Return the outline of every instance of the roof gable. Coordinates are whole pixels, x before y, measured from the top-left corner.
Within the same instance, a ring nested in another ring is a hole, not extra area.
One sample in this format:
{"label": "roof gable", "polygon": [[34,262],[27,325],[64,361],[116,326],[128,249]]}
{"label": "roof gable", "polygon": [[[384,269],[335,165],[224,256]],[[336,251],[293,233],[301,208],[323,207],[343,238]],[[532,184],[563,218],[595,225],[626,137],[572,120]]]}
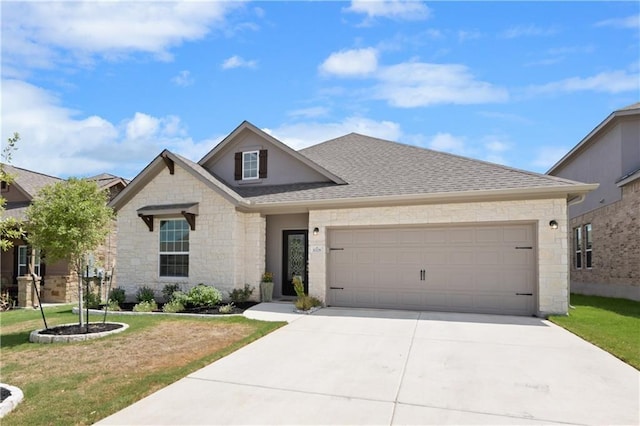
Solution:
{"label": "roof gable", "polygon": [[238,182],[234,175],[234,156],[236,152],[259,151],[267,151],[268,155],[269,172],[265,178],[251,183],[269,185],[320,182],[331,182],[335,184],[344,184],[345,180],[309,159],[247,121],[244,122],[200,160],[198,164],[230,186],[237,186],[248,183],[246,181]]}
{"label": "roof gable", "polygon": [[48,185],[61,181],[62,179],[44,174],[2,163],[2,166],[8,175],[12,176],[13,180],[10,186],[17,187],[27,200],[33,199],[42,188]]}

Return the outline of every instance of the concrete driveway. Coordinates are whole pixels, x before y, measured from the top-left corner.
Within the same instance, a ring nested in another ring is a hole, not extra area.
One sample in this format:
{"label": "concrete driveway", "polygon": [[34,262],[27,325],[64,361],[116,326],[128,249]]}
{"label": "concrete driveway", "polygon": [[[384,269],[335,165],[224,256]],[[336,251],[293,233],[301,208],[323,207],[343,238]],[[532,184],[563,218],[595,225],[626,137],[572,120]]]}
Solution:
{"label": "concrete driveway", "polygon": [[290,320],[288,325],[103,420],[99,424],[386,424],[523,424],[638,425],[640,408],[640,372],[605,352],[547,321],[534,318],[467,314],[326,308],[311,315],[290,315],[291,304],[261,304],[246,315],[257,318]]}

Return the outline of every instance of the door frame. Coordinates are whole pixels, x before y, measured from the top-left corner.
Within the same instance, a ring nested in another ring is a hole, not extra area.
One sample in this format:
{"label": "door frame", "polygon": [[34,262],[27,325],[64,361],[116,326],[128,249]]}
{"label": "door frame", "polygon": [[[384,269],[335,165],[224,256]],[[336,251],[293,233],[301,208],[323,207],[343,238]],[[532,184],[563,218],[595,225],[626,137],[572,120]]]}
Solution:
{"label": "door frame", "polygon": [[305,254],[305,270],[303,278],[304,291],[308,295],[308,276],[309,256],[309,252],[308,229],[294,229],[290,230],[282,230],[282,243],[281,288],[281,292],[282,296],[296,296],[290,277],[286,276],[288,257],[288,236],[293,235],[304,235],[305,242],[304,246]]}

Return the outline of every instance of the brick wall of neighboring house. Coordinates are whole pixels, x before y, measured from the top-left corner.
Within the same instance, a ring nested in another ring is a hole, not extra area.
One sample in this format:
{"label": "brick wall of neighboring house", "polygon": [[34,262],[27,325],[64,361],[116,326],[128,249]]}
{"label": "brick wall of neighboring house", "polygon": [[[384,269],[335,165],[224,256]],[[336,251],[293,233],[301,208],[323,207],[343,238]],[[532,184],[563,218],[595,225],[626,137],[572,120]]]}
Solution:
{"label": "brick wall of neighboring house", "polygon": [[585,294],[592,294],[611,297],[621,297],[640,300],[640,179],[622,186],[622,200],[576,217],[569,222],[571,230],[591,223],[593,236],[592,268],[586,268],[584,261],[581,269],[576,269],[576,252],[572,238],[571,292]]}

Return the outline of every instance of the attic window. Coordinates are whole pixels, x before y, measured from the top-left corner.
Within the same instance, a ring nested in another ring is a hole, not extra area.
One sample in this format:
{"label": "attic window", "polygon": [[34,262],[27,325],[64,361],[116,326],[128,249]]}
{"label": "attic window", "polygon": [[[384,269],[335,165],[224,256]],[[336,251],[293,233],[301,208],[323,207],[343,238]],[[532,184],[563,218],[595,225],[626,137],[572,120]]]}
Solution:
{"label": "attic window", "polygon": [[254,151],[237,152],[235,155],[235,180],[248,180],[265,179],[267,176],[267,150],[252,150]]}

